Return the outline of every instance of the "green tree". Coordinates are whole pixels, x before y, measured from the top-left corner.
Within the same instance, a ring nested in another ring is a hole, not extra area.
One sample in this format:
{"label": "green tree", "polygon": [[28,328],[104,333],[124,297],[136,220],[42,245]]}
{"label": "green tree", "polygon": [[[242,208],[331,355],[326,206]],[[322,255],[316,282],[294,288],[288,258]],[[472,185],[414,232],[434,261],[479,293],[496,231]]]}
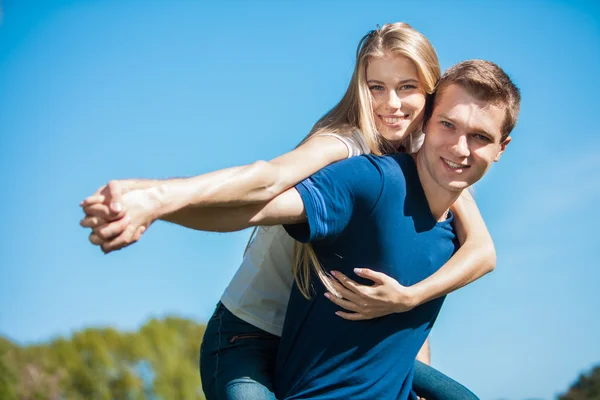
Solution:
{"label": "green tree", "polygon": [[0,338],[0,399],[11,400],[18,400],[17,391],[17,378],[14,369],[9,366],[8,357],[14,346],[11,342],[4,338]]}
{"label": "green tree", "polygon": [[0,400],[145,400],[167,399],[196,400],[203,399],[198,370],[198,361],[200,341],[204,332],[204,326],[187,319],[175,317],[168,317],[163,319],[151,319],[136,332],[120,332],[114,329],[85,329],[75,333],[69,338],[58,338],[47,343],[25,346],[19,346],[0,336]]}
{"label": "green tree", "polygon": [[600,400],[600,364],[591,370],[588,374],[582,374],[566,393],[560,396],[558,400]]}

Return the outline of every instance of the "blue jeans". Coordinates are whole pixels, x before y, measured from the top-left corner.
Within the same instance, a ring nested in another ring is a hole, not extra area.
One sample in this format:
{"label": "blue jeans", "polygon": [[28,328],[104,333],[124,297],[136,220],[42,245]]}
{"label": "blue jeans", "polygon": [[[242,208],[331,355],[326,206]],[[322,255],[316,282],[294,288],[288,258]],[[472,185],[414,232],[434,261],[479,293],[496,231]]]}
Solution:
{"label": "blue jeans", "polygon": [[279,337],[266,332],[240,319],[231,313],[223,304],[219,302],[213,315],[207,325],[200,351],[200,369],[203,390],[207,400],[276,400],[273,389],[273,378],[279,341]]}
{"label": "blue jeans", "polygon": [[415,361],[415,366],[413,382],[413,390],[420,397],[430,400],[479,400],[477,396],[464,386],[430,366],[419,361]]}
{"label": "blue jeans", "polygon": [[[276,400],[273,388],[273,381],[279,337],[266,332],[236,317],[219,302],[213,315],[207,325],[200,351],[200,368],[203,390],[207,400]],[[414,374],[413,389],[420,396],[430,400],[479,400],[476,396],[462,385],[426,364],[416,361]]]}

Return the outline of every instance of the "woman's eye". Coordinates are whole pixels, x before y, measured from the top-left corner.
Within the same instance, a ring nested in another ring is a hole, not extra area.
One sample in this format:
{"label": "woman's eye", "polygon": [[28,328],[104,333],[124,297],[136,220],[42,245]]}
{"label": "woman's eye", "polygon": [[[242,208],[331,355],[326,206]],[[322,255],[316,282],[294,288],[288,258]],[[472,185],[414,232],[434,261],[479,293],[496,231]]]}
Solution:
{"label": "woman's eye", "polygon": [[409,84],[405,85],[404,85],[400,87],[400,90],[407,90],[416,89],[416,86]]}
{"label": "woman's eye", "polygon": [[377,91],[383,91],[384,89],[384,87],[380,85],[374,85],[370,87],[370,90]]}

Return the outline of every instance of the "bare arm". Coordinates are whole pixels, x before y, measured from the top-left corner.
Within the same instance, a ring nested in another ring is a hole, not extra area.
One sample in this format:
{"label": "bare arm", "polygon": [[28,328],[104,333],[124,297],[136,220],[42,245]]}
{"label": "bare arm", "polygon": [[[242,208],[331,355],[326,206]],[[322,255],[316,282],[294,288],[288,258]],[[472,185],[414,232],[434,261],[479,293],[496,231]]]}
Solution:
{"label": "bare arm", "polygon": [[306,222],[303,202],[297,190],[291,188],[269,201],[235,207],[188,207],[175,213],[159,216],[160,219],[193,229],[206,231],[221,232],[230,232],[260,225],[265,226]]}
{"label": "bare arm", "polygon": [[303,201],[295,188],[289,189],[272,200],[265,202],[236,207],[201,207],[195,209],[187,208],[171,215],[159,215],[160,194],[157,194],[157,188],[151,188],[135,190],[123,194],[121,201],[128,214],[119,220],[107,223],[105,219],[110,212],[107,205],[97,204],[88,207],[88,216],[81,221],[81,226],[94,228],[89,240],[94,244],[101,245],[104,253],[120,249],[133,241],[137,241],[150,224],[157,219],[161,219],[179,224],[194,229],[207,231],[224,232],[235,231],[258,225],[273,225],[298,223],[306,221]]}
{"label": "bare arm", "polygon": [[419,300],[418,305],[452,292],[478,279],[493,270],[496,264],[496,258],[495,247],[474,199],[467,190],[462,195],[451,208],[455,216],[454,226],[461,246],[451,259],[435,273],[412,287],[415,291]]}
{"label": "bare arm", "polygon": [[[98,203],[111,205],[120,203],[122,195],[132,190],[155,188],[161,199],[161,214],[170,214],[189,207],[236,206],[264,202],[269,200],[330,164],[348,157],[348,148],[337,138],[330,136],[314,136],[295,149],[270,161],[257,161],[252,164],[224,169],[189,178],[183,178],[162,180],[134,179],[112,181],[99,189],[81,203],[84,208]],[[112,214],[106,217],[111,220],[121,218],[120,209],[112,209]]]}
{"label": "bare arm", "polygon": [[221,170],[191,178],[162,181],[156,186],[161,196],[161,214],[165,215],[169,214],[173,216],[175,212],[190,207],[186,212],[187,216],[203,207],[211,206],[228,207],[259,203],[268,201],[331,163],[346,158],[348,154],[348,149],[340,140],[330,136],[315,136],[293,150],[268,162],[264,161],[258,161],[249,165]]}
{"label": "bare arm", "polygon": [[[112,238],[110,242],[103,242],[103,250],[109,252],[129,245],[139,240],[144,231],[158,218],[196,229],[203,229],[201,217],[222,215],[222,222],[229,225],[233,215],[240,215],[245,212],[249,213],[256,210],[245,206],[262,205],[273,199],[279,194],[328,165],[348,156],[348,149],[344,143],[335,137],[327,136],[314,136],[295,149],[269,162],[259,161],[250,165],[225,169],[191,178],[160,181],[152,180],[136,180],[112,181],[81,203],[86,215],[80,224],[85,227],[92,227],[95,232],[89,237],[94,245]],[[151,191],[151,209],[145,206],[145,212],[136,213],[129,209],[124,197],[136,190]],[[242,209],[229,216],[225,215],[223,208],[230,208],[242,205]],[[233,227],[240,220],[234,219]]]}

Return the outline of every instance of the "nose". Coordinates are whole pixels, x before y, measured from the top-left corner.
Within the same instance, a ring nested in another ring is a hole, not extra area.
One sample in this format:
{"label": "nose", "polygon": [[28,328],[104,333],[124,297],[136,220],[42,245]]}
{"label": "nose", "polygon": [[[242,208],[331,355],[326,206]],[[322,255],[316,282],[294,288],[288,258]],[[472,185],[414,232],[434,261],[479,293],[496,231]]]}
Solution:
{"label": "nose", "polygon": [[457,139],[457,141],[452,147],[453,153],[454,151],[455,156],[462,158],[467,158],[470,154],[470,152],[466,135],[459,135]]}
{"label": "nose", "polygon": [[397,94],[395,90],[390,90],[389,93],[388,102],[388,106],[393,109],[397,109],[401,108],[401,101]]}

